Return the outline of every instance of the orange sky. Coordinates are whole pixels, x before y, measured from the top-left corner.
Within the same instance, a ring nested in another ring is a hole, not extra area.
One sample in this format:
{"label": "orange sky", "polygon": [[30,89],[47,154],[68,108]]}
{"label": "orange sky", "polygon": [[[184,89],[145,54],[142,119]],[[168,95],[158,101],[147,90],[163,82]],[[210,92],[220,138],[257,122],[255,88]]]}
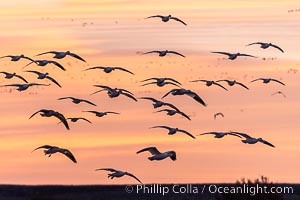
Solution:
{"label": "orange sky", "polygon": [[[95,0],[38,0],[0,2],[3,12],[0,21],[2,26],[0,55],[17,55],[22,53],[35,59],[51,59],[50,55],[34,57],[38,53],[51,50],[65,51],[69,50],[78,54],[87,60],[87,64],[69,57],[57,61],[67,68],[66,72],[52,66],[40,67],[32,65],[26,69],[47,71],[63,86],[33,87],[23,92],[18,92],[13,88],[1,87],[0,146],[1,163],[0,168],[1,183],[18,184],[112,184],[135,183],[130,177],[108,180],[105,172],[94,172],[95,168],[110,167],[135,173],[144,183],[180,183],[233,182],[243,177],[252,179],[264,174],[275,182],[299,182],[298,172],[300,165],[299,129],[300,116],[299,73],[289,73],[289,69],[299,69],[299,25],[300,13],[287,11],[297,8],[298,1],[289,0],[285,1],[273,0],[263,3],[257,0],[247,1],[220,0],[212,2],[186,1],[178,1],[151,2],[144,0],[109,0],[100,2]],[[104,92],[90,96],[96,89],[91,85],[98,84],[129,89],[136,97],[149,96],[159,98],[174,87],[170,86],[159,88],[152,86],[139,87],[140,81],[150,77],[172,77],[181,82],[183,86],[196,92],[207,102],[208,106],[204,108],[188,97],[167,96],[164,101],[173,103],[190,116],[193,120],[189,121],[177,116],[170,117],[160,113],[155,113],[150,102],[141,100],[137,103],[124,97],[109,99]],[[196,141],[184,135],[168,136],[164,130],[148,128],[157,125],[168,125],[185,129],[195,135],[209,131],[227,131],[231,130],[245,132],[255,137],[261,137],[274,144],[277,148],[271,148],[262,144],[245,145],[236,138],[228,137],[219,140],[209,136],[197,137]],[[62,112],[66,117],[83,116],[92,121],[92,125],[84,122],[70,123],[71,131],[66,131],[62,125],[57,125],[57,119],[36,116],[28,121],[30,115],[41,108],[52,109]],[[216,87],[206,87],[201,83],[188,82],[199,78],[215,80],[226,78],[239,80],[249,86],[249,91],[236,87],[230,87],[228,92]],[[173,150],[177,152],[178,160],[174,162],[168,159],[156,162],[147,161],[148,153],[136,155],[136,151],[149,146],[157,146],[161,151]],[[70,149],[78,160],[76,165],[62,155],[56,154],[48,158],[40,151],[29,153],[36,147],[45,144],[53,145]],[[10,62],[8,58],[0,59],[1,71],[16,72],[22,75],[31,82],[37,82],[35,75],[23,72],[23,67],[28,61]],[[135,76],[118,71],[108,74],[98,71],[81,71],[97,65],[110,66],[122,66],[134,72]],[[223,51],[248,53],[259,57],[258,59],[242,58],[232,61],[223,59],[223,55],[213,55],[209,51]],[[137,52],[144,52],[155,49],[160,50],[168,49],[182,52],[187,57],[168,56],[163,58],[153,55],[141,55]],[[143,20],[147,16],[159,14],[168,15],[169,13],[184,20],[188,26],[174,22],[164,23],[156,19]],[[96,108],[82,104],[76,105],[68,101],[57,101],[56,99],[64,96],[73,96],[90,100],[98,104]],[[284,54],[274,49],[261,49],[257,46],[245,47],[246,44],[259,41],[276,43],[285,50]],[[122,115],[113,115],[100,118],[80,111],[91,109],[120,112]],[[249,82],[258,77],[270,77],[282,80],[287,86],[272,83],[267,85]],[[1,73],[0,85],[19,82],[15,79],[7,80]],[[223,112],[225,117],[214,121],[213,114],[217,112]],[[285,93],[287,97],[270,95],[279,90]]]}

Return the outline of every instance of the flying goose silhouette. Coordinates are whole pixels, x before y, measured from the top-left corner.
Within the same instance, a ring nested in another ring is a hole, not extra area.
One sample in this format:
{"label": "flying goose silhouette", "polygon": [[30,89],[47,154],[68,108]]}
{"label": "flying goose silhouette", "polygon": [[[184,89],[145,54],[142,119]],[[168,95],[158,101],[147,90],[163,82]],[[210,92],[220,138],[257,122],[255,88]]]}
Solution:
{"label": "flying goose silhouette", "polygon": [[66,70],[62,65],[55,61],[49,60],[35,60],[31,62],[24,66],[23,69],[33,63],[35,63],[39,66],[43,66],[42,67],[47,65],[49,64],[53,64],[64,71],[66,71]]}
{"label": "flying goose silhouette", "polygon": [[61,59],[67,56],[67,55],[75,58],[80,60],[84,62],[86,62],[85,60],[78,55],[69,51],[64,52],[54,51],[50,51],[42,53],[35,55],[38,56],[46,54],[55,54],[53,58],[60,59]]}
{"label": "flying goose silhouette", "polygon": [[248,90],[250,89],[245,85],[235,80],[219,80],[215,82],[224,82],[222,81],[227,82],[228,85],[230,86],[234,86],[236,84],[241,86]]}
{"label": "flying goose silhouette", "polygon": [[73,97],[67,96],[69,97],[62,97],[57,100],[71,99],[74,104],[78,104],[82,102],[95,106],[97,105],[87,100],[83,99],[81,99]]}
{"label": "flying goose silhouette", "polygon": [[153,50],[155,51],[151,51],[143,53],[143,55],[153,53],[158,53],[160,57],[163,57],[167,55],[168,54],[174,54],[178,55],[182,57],[186,57],[184,55],[179,53],[175,51],[163,50],[165,51]]}
{"label": "flying goose silhouette", "polygon": [[103,170],[112,172],[114,173],[108,174],[108,178],[112,178],[111,179],[115,178],[119,178],[124,176],[125,175],[129,176],[135,179],[140,183],[143,184],[137,177],[132,174],[131,173],[119,170],[116,170],[112,168],[99,168],[101,169],[97,169],[94,171]]}
{"label": "flying goose silhouette", "polygon": [[181,132],[193,138],[194,139],[196,139],[192,134],[184,130],[178,128],[174,128],[166,126],[154,126],[149,128],[163,128],[168,130],[168,135],[173,135],[177,133],[177,132]]}
{"label": "flying goose silhouette", "polygon": [[92,111],[81,111],[84,112],[88,112],[93,113],[98,117],[102,117],[108,114],[120,114],[120,113],[108,111],[104,112]]}
{"label": "flying goose silhouette", "polygon": [[66,119],[63,114],[60,113],[56,111],[52,110],[44,109],[42,109],[32,114],[29,118],[30,119],[37,114],[40,113],[40,116],[45,117],[55,117],[59,119],[64,125],[68,131],[70,129]]}
{"label": "flying goose silhouette", "polygon": [[29,87],[34,86],[48,86],[51,84],[47,84],[31,83],[27,83],[25,84],[10,84],[4,85],[1,87],[6,86],[10,86],[17,87],[18,92],[19,91],[23,91],[28,89]]}
{"label": "flying goose silhouette", "polygon": [[106,73],[110,73],[115,70],[120,70],[131,74],[133,75],[135,74],[130,71],[124,68],[120,67],[107,67],[101,66],[98,66],[94,67],[88,68],[83,71],[86,71],[96,69],[101,69]]}
{"label": "flying goose silhouette", "polygon": [[216,135],[213,137],[218,138],[222,138],[227,135],[231,135],[234,136],[242,138],[240,137],[242,136],[238,136],[240,135],[233,133],[235,132],[208,132],[200,134],[198,136],[210,134]]}
{"label": "flying goose silhouette", "polygon": [[44,150],[45,155],[48,155],[48,157],[51,157],[52,154],[59,153],[64,154],[66,156],[75,163],[77,163],[77,162],[73,154],[67,149],[62,148],[54,146],[48,145],[45,145],[38,147],[32,151],[32,152],[39,149],[43,148],[47,150]]}
{"label": "flying goose silhouette", "polygon": [[149,147],[142,149],[135,153],[137,153],[137,154],[147,151],[149,151],[152,155],[153,156],[147,158],[151,161],[156,160],[162,160],[166,158],[170,157],[171,160],[175,161],[176,159],[176,152],[174,151],[169,151],[161,153],[156,147]]}
{"label": "flying goose silhouette", "polygon": [[173,96],[182,95],[187,95],[191,97],[199,103],[203,105],[203,106],[207,106],[207,104],[201,99],[199,95],[198,95],[194,92],[193,91],[182,88],[178,89],[173,89],[166,93],[162,98],[164,98],[170,94],[175,95]]}
{"label": "flying goose silhouette", "polygon": [[127,90],[119,88],[114,88],[114,89],[107,86],[99,85],[93,85],[96,87],[104,88],[101,90],[99,90],[91,94],[92,95],[102,91],[107,91],[107,93],[110,98],[114,98],[119,96],[121,95],[128,96],[126,97],[133,99],[131,100],[137,101],[137,100],[133,95],[132,93]]}
{"label": "flying goose silhouette", "polygon": [[282,85],[286,85],[284,83],[278,80],[271,78],[260,78],[250,81],[253,82],[261,80],[264,81],[262,82],[266,84],[271,82],[272,81],[276,82]]}
{"label": "flying goose silhouette", "polygon": [[224,119],[224,114],[220,112],[214,114],[214,118],[216,121],[217,117],[218,116],[222,116]]}
{"label": "flying goose silhouette", "polygon": [[0,58],[4,58],[8,57],[11,58],[11,61],[18,61],[23,58],[24,59],[30,60],[30,61],[34,62],[34,60],[22,54],[20,55],[9,55],[0,57]]}
{"label": "flying goose silhouette", "polygon": [[286,96],[282,91],[278,91],[270,95],[273,96],[277,94],[279,94],[282,95],[285,99],[286,97]]}
{"label": "flying goose silhouette", "polygon": [[233,60],[234,60],[238,57],[241,56],[245,56],[250,57],[257,58],[257,57],[247,54],[239,53],[235,53],[221,52],[212,52],[210,53],[214,53],[226,55],[228,56],[228,59]]}
{"label": "flying goose silhouette", "polygon": [[187,24],[178,18],[174,17],[170,15],[166,16],[158,15],[153,15],[155,16],[150,16],[144,19],[155,18],[162,18],[160,19],[164,22],[168,22],[171,18],[172,19],[181,23],[185,25],[187,25]]}
{"label": "flying goose silhouette", "polygon": [[24,72],[26,72],[34,73],[34,74],[38,75],[37,79],[47,79],[51,81],[59,87],[62,87],[55,79],[48,75],[50,74],[48,72],[44,73],[43,73],[36,71],[32,70],[28,70]]}
{"label": "flying goose silhouette", "polygon": [[253,44],[259,44],[260,46],[260,48],[265,49],[270,48],[268,47],[273,47],[279,50],[283,53],[284,53],[283,49],[282,49],[278,46],[271,43],[257,42],[253,42],[255,43],[251,43],[245,46],[255,45]]}
{"label": "flying goose silhouette", "polygon": [[15,73],[10,73],[2,71],[0,73],[4,74],[6,79],[10,79],[14,77],[16,77],[22,80],[26,83],[28,83],[25,78],[21,77],[23,76],[18,75],[14,72]]}
{"label": "flying goose silhouette", "polygon": [[[163,85],[170,84],[178,87],[182,87],[178,85],[182,85],[179,82],[174,79],[170,78],[149,78],[141,81],[142,82],[153,80],[155,80],[155,82],[152,82],[141,85],[143,86],[151,84],[155,84],[160,87],[165,86]],[[166,80],[170,80],[169,82]]]}

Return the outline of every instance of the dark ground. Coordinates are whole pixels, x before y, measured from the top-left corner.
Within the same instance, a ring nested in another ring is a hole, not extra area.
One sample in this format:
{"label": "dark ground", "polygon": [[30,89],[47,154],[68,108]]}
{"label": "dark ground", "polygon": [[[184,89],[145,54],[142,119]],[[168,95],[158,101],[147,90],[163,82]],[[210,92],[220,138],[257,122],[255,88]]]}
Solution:
{"label": "dark ground", "polygon": [[[76,186],[34,186],[12,185],[0,185],[0,200],[102,200],[100,199],[108,200],[112,199],[113,200],[125,199],[132,200],[153,200],[170,199],[175,200],[180,199],[219,200],[235,199],[244,200],[252,199],[269,200],[275,200],[279,199],[292,200],[300,200],[300,184],[276,184],[272,186],[283,187],[285,186],[293,188],[293,194],[280,194],[275,197],[265,196],[261,196],[245,194],[234,195],[230,194],[226,196],[224,194],[210,193],[209,188],[213,190],[217,187],[222,187],[226,186],[233,187],[237,186],[233,184],[205,184],[205,188],[203,193],[202,191],[204,184],[182,185],[177,186],[171,185],[156,185],[146,185],[138,191],[138,186],[134,185],[126,187],[126,185],[98,185]],[[166,194],[162,195],[164,190]],[[127,189],[130,193],[126,192]],[[216,186],[209,186],[214,185]]]}

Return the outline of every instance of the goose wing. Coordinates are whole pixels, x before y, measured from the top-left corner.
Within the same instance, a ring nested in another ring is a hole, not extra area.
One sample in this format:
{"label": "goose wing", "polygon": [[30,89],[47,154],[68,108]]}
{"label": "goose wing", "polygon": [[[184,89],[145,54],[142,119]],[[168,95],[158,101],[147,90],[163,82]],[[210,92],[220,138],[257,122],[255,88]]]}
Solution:
{"label": "goose wing", "polygon": [[260,42],[256,42],[248,44],[246,46],[254,45],[255,44],[264,45],[266,43]]}
{"label": "goose wing", "polygon": [[231,56],[233,54],[226,52],[221,52],[217,51],[215,52],[210,52],[212,53],[223,54],[224,55]]}
{"label": "goose wing", "polygon": [[283,53],[284,53],[283,49],[282,49],[278,46],[273,44],[269,45],[279,50]]}
{"label": "goose wing", "polygon": [[55,146],[48,145],[44,145],[39,147],[38,147],[33,150],[32,152],[42,148],[49,149],[54,147]]}
{"label": "goose wing", "polygon": [[162,98],[162,99],[169,95],[171,93],[178,90],[179,89],[173,89],[171,90],[165,94]]}
{"label": "goose wing", "polygon": [[134,100],[135,101],[137,101],[137,99],[133,96],[131,94],[125,93],[122,92],[121,94],[126,96]]}
{"label": "goose wing", "polygon": [[143,184],[136,176],[128,172],[125,172],[125,174],[135,179],[140,183]]}
{"label": "goose wing", "polygon": [[183,112],[179,111],[176,112],[189,120],[191,120],[190,117]]}
{"label": "goose wing", "polygon": [[164,18],[164,16],[160,15],[153,15],[155,16],[150,16],[144,19],[154,18],[159,17],[160,18]]}
{"label": "goose wing", "polygon": [[95,170],[96,171],[103,170],[113,172],[119,171],[112,168],[100,168]]}
{"label": "goose wing", "polygon": [[88,68],[84,70],[82,71],[84,71],[96,69],[105,69],[106,67],[101,66],[97,66],[95,67]]}
{"label": "goose wing", "polygon": [[186,57],[184,55],[175,51],[168,51],[168,53],[170,53],[178,55],[182,57]]}
{"label": "goose wing", "polygon": [[[247,134],[238,132],[232,132],[231,130],[230,135],[235,134],[235,135],[239,135],[247,139],[251,139],[252,137]],[[228,134],[229,134],[229,133],[228,132]]]}
{"label": "goose wing", "polygon": [[55,79],[49,76],[46,76],[46,78],[56,84],[57,86],[62,87]]}
{"label": "goose wing", "polygon": [[96,106],[96,104],[92,103],[92,102],[87,100],[81,99],[81,101],[87,103],[91,105]]}
{"label": "goose wing", "polygon": [[218,83],[214,82],[213,83],[213,84],[218,86],[222,88],[227,91],[228,91],[225,87]]}
{"label": "goose wing", "polygon": [[238,56],[244,56],[256,58],[258,57],[252,55],[246,54],[240,53],[242,54],[238,54]]}
{"label": "goose wing", "polygon": [[137,153],[138,154],[142,152],[148,151],[153,155],[161,154],[161,152],[155,147],[148,147],[143,149],[142,149],[135,153]]}
{"label": "goose wing", "polygon": [[198,102],[204,106],[207,106],[207,104],[203,101],[201,97],[194,92],[190,91],[185,94],[191,97]]}
{"label": "goose wing", "polygon": [[281,84],[284,85],[286,85],[284,83],[276,79],[271,79],[271,80]]}
{"label": "goose wing", "polygon": [[178,129],[178,132],[181,132],[193,138],[194,139],[196,139],[194,135],[193,135],[187,131],[180,129]]}
{"label": "goose wing", "polygon": [[59,113],[60,112],[56,112],[52,115],[57,118],[63,123],[67,130],[70,130],[68,123],[66,119],[63,114]]}
{"label": "goose wing", "polygon": [[70,150],[66,149],[60,149],[62,150],[58,151],[66,156],[75,163],[77,163],[77,162],[74,156],[71,152]]}
{"label": "goose wing", "polygon": [[151,97],[141,97],[138,99],[144,99],[149,100],[153,102],[157,102],[159,101]]}
{"label": "goose wing", "polygon": [[275,147],[275,146],[267,141],[262,139],[262,140],[259,141],[262,143],[268,145],[268,146]]}
{"label": "goose wing", "polygon": [[154,126],[149,128],[162,128],[170,130],[171,128],[167,126]]}
{"label": "goose wing", "polygon": [[127,72],[133,75],[134,75],[134,73],[124,68],[120,67],[114,67],[114,69],[115,69]]}
{"label": "goose wing", "polygon": [[16,77],[22,80],[26,83],[28,83],[26,79],[21,76],[16,74],[17,75],[13,75]]}
{"label": "goose wing", "polygon": [[178,18],[174,17],[170,17],[170,19],[172,19],[176,21],[180,22],[185,25],[187,25],[187,24]]}
{"label": "goose wing", "polygon": [[54,51],[47,51],[49,52],[44,52],[36,55],[34,56],[38,56],[51,53],[52,54],[56,54],[60,52]]}
{"label": "goose wing", "polygon": [[28,72],[33,73],[39,75],[44,74],[42,73],[37,71],[31,70],[27,70],[24,72]]}
{"label": "goose wing", "polygon": [[84,62],[86,62],[83,58],[78,55],[74,53],[69,52],[71,53],[67,54],[70,55],[70,56],[80,60]]}
{"label": "goose wing", "polygon": [[55,61],[49,61],[49,63],[51,63],[55,65],[64,71],[66,71],[66,70],[62,65]]}
{"label": "goose wing", "polygon": [[153,51],[151,51],[143,53],[142,55],[146,54],[155,53],[161,53],[161,51],[155,50]]}
{"label": "goose wing", "polygon": [[250,89],[245,85],[239,82],[235,82],[235,84],[237,84],[243,87],[248,90]]}

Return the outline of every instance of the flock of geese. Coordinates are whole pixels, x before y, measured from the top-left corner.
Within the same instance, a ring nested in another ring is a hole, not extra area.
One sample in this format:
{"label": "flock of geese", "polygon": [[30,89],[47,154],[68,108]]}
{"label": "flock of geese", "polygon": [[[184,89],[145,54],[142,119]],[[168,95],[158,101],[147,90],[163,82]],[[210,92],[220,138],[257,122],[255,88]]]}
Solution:
{"label": "flock of geese", "polygon": [[[132,92],[122,88],[115,88],[104,85],[94,85],[98,90],[91,94],[92,95],[105,91],[109,98],[116,98],[122,96],[130,99],[134,101],[143,100],[151,101],[154,109],[162,108],[155,113],[165,113],[170,116],[179,115],[188,120],[192,120],[189,116],[172,104],[152,97],[142,97],[136,98]],[[163,87],[167,84],[175,87],[161,97],[162,100],[168,96],[185,96],[192,99],[202,106],[207,106],[207,104],[196,92],[181,87],[182,83],[170,77],[152,77],[141,81],[141,87],[152,85]],[[232,131],[224,132],[217,132],[213,131],[200,134],[197,136],[212,135],[216,138],[222,138],[226,136],[241,138],[243,143],[250,144],[262,143],[271,147],[275,147],[273,144],[261,138],[257,138],[244,133]],[[68,121],[75,122],[81,120],[91,124],[91,121],[82,117],[70,117],[66,118],[62,113],[54,110],[42,108],[33,113],[29,118],[30,119],[38,115],[45,118],[54,117],[58,119],[59,123],[63,124],[66,129],[71,130]],[[157,147],[146,147],[136,152],[138,154],[147,152],[151,155],[147,158],[151,161],[160,161],[169,158],[173,161],[177,159],[175,150],[160,151]],[[7,55],[0,58],[10,58],[13,63],[22,59],[30,61],[24,68],[34,64],[41,67],[51,64],[63,71],[67,70],[60,63],[54,60],[35,60],[22,54],[23,55]],[[16,87],[17,91],[22,91],[26,90],[30,87],[37,86],[50,86],[50,84],[34,83],[30,83],[22,76],[15,73],[11,73],[2,71],[1,74],[4,74],[6,79],[17,78],[15,79],[24,83],[7,84],[1,87]],[[46,144],[38,147],[32,151],[44,149],[44,154],[50,157],[54,154],[59,153],[64,155],[76,164],[77,160],[70,150],[63,148]],[[248,86],[236,80],[230,80],[224,79],[222,80],[195,80],[189,81],[194,83],[203,82],[207,87],[216,86],[227,91],[228,89],[220,83],[226,83],[229,87],[237,85],[249,91]],[[197,139],[192,133],[177,127],[171,127],[164,125],[151,126],[149,129],[166,130],[168,135],[183,134],[192,139]],[[74,53],[69,51],[64,52],[54,51],[49,51],[35,55],[40,56],[47,54],[52,54],[54,59],[63,59],[68,56],[86,63],[86,60]],[[142,183],[136,176],[131,173],[111,168],[100,168],[95,171],[103,170],[110,172],[107,178],[118,178],[127,175]],[[96,66],[84,70],[84,71],[97,70],[102,70],[106,73],[110,73],[116,70],[133,75],[135,74],[129,70],[121,67],[101,66]],[[53,83],[58,87],[63,87],[56,80],[47,73],[31,70],[26,70],[25,72],[37,75],[37,80],[47,79]],[[59,101],[63,100],[65,101],[69,100],[76,104],[87,104],[96,107],[97,105],[91,101],[70,96],[58,98]],[[210,53],[225,55],[232,61],[242,56],[256,58],[258,57],[242,53],[231,53],[218,51],[214,51]],[[186,56],[176,51],[164,50],[156,50],[143,53],[145,55],[155,53],[162,57],[172,54],[183,57]],[[170,15],[166,16],[156,15],[145,18],[147,19],[154,18],[160,18],[164,23],[173,20],[186,26],[187,24],[180,19]],[[98,117],[102,117],[113,114],[118,116],[120,112],[110,111],[85,110],[84,112],[91,113]],[[263,50],[272,47],[278,49],[281,53],[285,52],[278,46],[270,43],[256,42],[246,46],[259,45]],[[267,77],[269,78],[258,78],[250,82],[261,81],[266,84],[273,82],[284,85],[284,83],[276,79]],[[219,116],[224,117],[223,113],[216,113],[214,116],[215,120]],[[282,92],[276,92],[282,95]]]}

